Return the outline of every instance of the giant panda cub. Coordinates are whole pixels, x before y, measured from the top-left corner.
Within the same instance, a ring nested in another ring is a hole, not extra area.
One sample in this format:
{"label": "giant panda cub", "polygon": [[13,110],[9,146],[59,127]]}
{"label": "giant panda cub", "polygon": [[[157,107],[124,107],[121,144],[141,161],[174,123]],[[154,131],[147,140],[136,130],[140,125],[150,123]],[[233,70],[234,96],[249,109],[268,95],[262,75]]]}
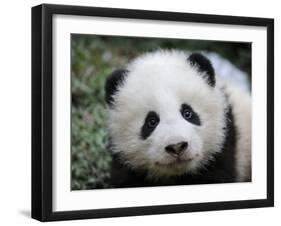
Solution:
{"label": "giant panda cub", "polygon": [[105,85],[106,99],[108,106],[108,125],[110,137],[110,145],[113,156],[111,179],[112,187],[127,187],[199,184],[239,182],[251,181],[251,98],[249,93],[241,89],[234,84],[221,79],[216,74],[213,66],[209,59],[200,53],[189,54],[176,50],[160,50],[145,54],[136,58],[123,69],[116,70],[108,78]]}

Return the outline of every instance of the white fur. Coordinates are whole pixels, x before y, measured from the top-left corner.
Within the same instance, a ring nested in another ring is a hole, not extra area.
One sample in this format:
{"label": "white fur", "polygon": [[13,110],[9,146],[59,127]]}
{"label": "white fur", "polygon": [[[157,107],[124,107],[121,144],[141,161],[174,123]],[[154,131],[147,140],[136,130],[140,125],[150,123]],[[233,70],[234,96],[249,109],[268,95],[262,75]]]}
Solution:
{"label": "white fur", "polygon": [[[222,93],[221,86],[227,86],[218,80],[215,87],[209,86],[203,78],[204,74],[200,76],[195,68],[190,66],[187,61],[187,57],[186,53],[179,51],[165,51],[161,50],[143,55],[137,58],[128,65],[127,69],[129,74],[126,78],[114,97],[114,107],[109,109],[109,130],[111,134],[114,152],[121,152],[125,158],[126,161],[131,167],[148,169],[150,177],[155,179],[162,177],[187,173],[196,173],[199,168],[203,167],[207,162],[212,160],[213,154],[221,150],[225,134],[225,120],[226,102],[225,97]],[[240,125],[240,123],[248,124],[244,120],[243,116],[248,106],[246,102],[241,107],[234,107],[234,114],[238,115],[237,126],[241,135],[238,142],[238,146],[243,148],[237,154],[237,159],[244,158],[244,160],[238,162],[239,179],[243,179],[248,172],[247,170],[248,160],[250,158],[249,151],[250,133],[248,125]],[[193,158],[192,161],[179,164],[171,164],[173,160],[171,156],[165,152],[165,146],[179,142],[184,140],[189,142],[188,150],[183,157],[184,159]],[[149,111],[154,111],[158,113],[160,117],[160,123],[153,132],[147,139],[143,140],[140,135],[142,126],[146,116]],[[203,125],[198,126],[188,122],[180,115],[180,106],[184,103],[188,103],[199,116]],[[240,104],[238,102],[242,94],[237,94],[234,90],[230,90],[231,101],[235,106]],[[248,117],[252,116],[247,112]]]}
{"label": "white fur", "polygon": [[236,161],[236,165],[237,181],[243,181],[251,179],[251,98],[250,93],[246,91],[241,89],[233,83],[228,82],[225,86],[229,97],[229,101],[232,106],[233,113],[235,117],[235,125],[237,129],[237,137],[236,156],[235,154]]}

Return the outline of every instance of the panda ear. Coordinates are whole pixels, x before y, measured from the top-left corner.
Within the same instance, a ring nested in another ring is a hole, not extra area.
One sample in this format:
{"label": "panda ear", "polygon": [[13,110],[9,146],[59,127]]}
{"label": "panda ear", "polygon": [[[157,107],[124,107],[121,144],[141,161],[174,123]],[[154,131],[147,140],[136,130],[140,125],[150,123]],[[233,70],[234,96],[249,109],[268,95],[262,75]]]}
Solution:
{"label": "panda ear", "polygon": [[111,75],[107,78],[105,85],[105,99],[108,105],[111,106],[112,106],[114,102],[114,98],[113,97],[114,95],[117,91],[119,86],[122,85],[123,82],[128,71],[124,69],[118,69],[114,71],[113,71]]}
{"label": "panda ear", "polygon": [[195,66],[198,71],[202,73],[203,73],[204,77],[207,81],[210,86],[214,87],[216,82],[215,79],[215,72],[211,62],[210,61],[210,60],[201,54],[199,53],[192,53],[188,58],[188,60],[191,65],[191,66]]}

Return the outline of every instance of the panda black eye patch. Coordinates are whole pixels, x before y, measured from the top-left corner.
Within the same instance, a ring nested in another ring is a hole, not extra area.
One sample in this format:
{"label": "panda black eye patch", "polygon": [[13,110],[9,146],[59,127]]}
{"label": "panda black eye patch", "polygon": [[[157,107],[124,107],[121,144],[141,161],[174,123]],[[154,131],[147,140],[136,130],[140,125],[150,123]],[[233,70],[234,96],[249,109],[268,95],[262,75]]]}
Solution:
{"label": "panda black eye patch", "polygon": [[160,121],[159,115],[155,112],[154,111],[150,111],[146,116],[144,123],[141,129],[141,135],[142,139],[145,139],[149,137],[155,129],[159,123]]}
{"label": "panda black eye patch", "polygon": [[190,106],[186,104],[182,104],[181,107],[180,112],[183,118],[187,121],[191,123],[199,126],[201,125],[201,121],[197,113],[195,112],[194,111]]}

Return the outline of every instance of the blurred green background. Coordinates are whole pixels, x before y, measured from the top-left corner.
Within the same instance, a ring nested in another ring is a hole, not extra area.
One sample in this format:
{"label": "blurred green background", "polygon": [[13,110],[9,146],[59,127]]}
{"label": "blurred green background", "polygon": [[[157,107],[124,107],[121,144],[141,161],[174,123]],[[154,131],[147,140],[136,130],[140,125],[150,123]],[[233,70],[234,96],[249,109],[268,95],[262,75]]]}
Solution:
{"label": "blurred green background", "polygon": [[239,68],[251,75],[251,43],[220,42],[193,40],[165,39],[153,38],[143,38],[87,35],[71,34],[71,64],[72,98],[71,124],[72,128],[71,140],[72,144],[71,155],[71,190],[103,188],[110,188],[109,180],[111,157],[108,147],[108,139],[106,127],[106,106],[104,98],[105,95],[104,88],[105,81],[112,71],[125,65],[133,58],[144,52],[151,51],[161,48],[164,49],[178,49],[192,51],[208,51],[217,53],[229,60]]}

